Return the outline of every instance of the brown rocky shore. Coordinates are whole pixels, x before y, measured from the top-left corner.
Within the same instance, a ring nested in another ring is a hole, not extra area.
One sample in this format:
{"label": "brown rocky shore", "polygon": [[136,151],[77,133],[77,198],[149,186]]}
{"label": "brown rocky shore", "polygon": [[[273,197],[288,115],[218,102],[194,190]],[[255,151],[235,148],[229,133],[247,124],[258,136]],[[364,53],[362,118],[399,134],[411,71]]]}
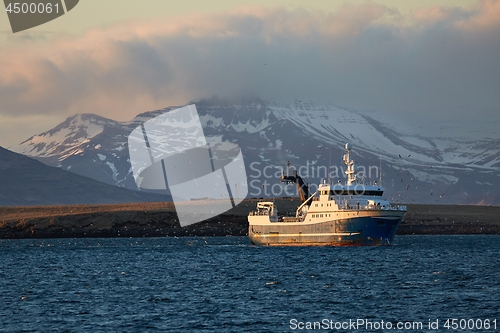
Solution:
{"label": "brown rocky shore", "polygon": [[[255,208],[257,200],[247,199],[235,208],[219,216],[206,221],[185,227],[180,226],[172,203],[142,203],[107,205],[74,205],[27,207],[0,207],[0,238],[56,238],[65,237],[69,238],[86,237],[152,237],[175,236],[247,236],[248,225],[246,215]],[[500,234],[500,207],[496,206],[434,205],[408,205],[408,211],[398,230],[398,235],[419,234]],[[293,211],[298,204],[297,199],[277,199],[279,211]]]}

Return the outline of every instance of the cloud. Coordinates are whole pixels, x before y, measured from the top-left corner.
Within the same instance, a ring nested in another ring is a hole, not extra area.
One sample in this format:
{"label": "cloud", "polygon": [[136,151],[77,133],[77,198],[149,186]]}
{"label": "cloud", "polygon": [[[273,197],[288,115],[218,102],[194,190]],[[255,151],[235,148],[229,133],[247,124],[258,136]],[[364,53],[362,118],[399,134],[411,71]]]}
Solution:
{"label": "cloud", "polygon": [[395,9],[370,2],[360,5],[346,5],[333,14],[297,9],[253,7],[246,6],[219,13],[187,15],[173,19],[144,21],[132,20],[104,29],[87,31],[83,36],[68,36],[54,40],[47,44],[26,42],[5,51],[0,61],[0,113],[10,115],[67,115],[79,112],[91,112],[119,120],[130,119],[139,112],[187,102],[192,99],[212,95],[230,96],[251,94],[284,99],[298,98],[332,102],[349,107],[386,110],[414,117],[435,117],[439,112],[444,117],[462,117],[472,110],[497,110],[500,103],[498,91],[500,87],[500,1],[481,1],[471,9],[435,7],[423,9],[404,16]]}
{"label": "cloud", "polygon": [[498,29],[500,26],[500,1],[496,0],[481,0],[472,10],[468,16],[466,12],[462,19],[457,20],[456,25],[460,28],[471,31],[484,29],[489,30],[494,27]]}

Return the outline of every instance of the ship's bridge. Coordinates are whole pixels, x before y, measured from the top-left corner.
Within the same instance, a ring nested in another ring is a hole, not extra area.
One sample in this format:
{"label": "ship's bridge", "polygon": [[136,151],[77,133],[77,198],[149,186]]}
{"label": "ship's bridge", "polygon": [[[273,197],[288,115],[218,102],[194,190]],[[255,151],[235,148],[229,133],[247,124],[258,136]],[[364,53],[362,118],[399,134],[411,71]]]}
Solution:
{"label": "ship's bridge", "polygon": [[318,193],[322,196],[351,196],[355,195],[372,196],[383,196],[384,189],[382,186],[374,185],[354,184],[348,185],[335,184],[337,185],[321,184],[318,189]]}
{"label": "ship's bridge", "polygon": [[337,184],[333,185],[323,183],[318,188],[317,194],[320,194],[313,201],[315,202],[311,210],[314,211],[323,207],[332,207],[336,209],[385,209],[390,207],[390,203],[382,197],[384,190],[383,186],[375,185],[352,184],[348,185]]}

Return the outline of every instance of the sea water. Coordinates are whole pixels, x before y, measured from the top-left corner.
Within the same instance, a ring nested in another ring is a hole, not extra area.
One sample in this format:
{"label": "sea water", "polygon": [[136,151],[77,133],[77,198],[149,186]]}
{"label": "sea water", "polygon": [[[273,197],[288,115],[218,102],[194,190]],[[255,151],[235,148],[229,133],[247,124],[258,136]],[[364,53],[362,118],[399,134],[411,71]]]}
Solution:
{"label": "sea water", "polygon": [[0,332],[263,332],[328,331],[349,332],[382,331],[403,332],[500,331],[500,236],[480,236],[396,236],[393,246],[381,247],[259,247],[251,245],[246,237],[216,237],[81,239],[0,240]]}

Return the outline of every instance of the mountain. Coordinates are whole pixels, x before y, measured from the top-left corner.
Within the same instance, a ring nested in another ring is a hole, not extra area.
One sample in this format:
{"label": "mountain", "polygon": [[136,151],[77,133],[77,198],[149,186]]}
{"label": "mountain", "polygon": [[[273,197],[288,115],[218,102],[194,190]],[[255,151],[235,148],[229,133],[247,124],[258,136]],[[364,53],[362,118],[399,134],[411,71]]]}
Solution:
{"label": "mountain", "polygon": [[[353,110],[332,105],[298,101],[287,102],[258,98],[230,100],[214,97],[195,101],[207,140],[214,142],[229,141],[238,144],[242,149],[247,170],[250,197],[280,196],[294,193],[292,186],[284,187],[278,184],[280,175],[288,161],[314,189],[314,184],[329,179],[336,182],[346,180],[342,161],[343,148],[346,142],[353,144],[356,162],[365,174],[365,182],[382,181],[387,196],[395,202],[415,203],[472,204],[500,204],[499,186],[500,154],[500,139],[497,134],[499,122],[486,119],[479,124],[464,129],[458,122],[432,123],[422,127],[416,127],[404,120],[382,112]],[[91,114],[79,114],[71,117],[51,130],[34,136],[12,149],[18,152],[33,157],[46,164],[124,188],[137,189],[133,179],[128,154],[127,137],[134,128],[144,122],[176,107],[142,113],[129,122],[118,122]],[[471,129],[482,128],[479,134]]]}
{"label": "mountain", "polygon": [[169,197],[156,194],[145,193],[119,188],[115,186],[104,184],[95,180],[56,168],[48,166],[31,158],[15,153],[0,147],[0,206],[50,205],[65,204],[92,204],[158,201],[168,201]]}

